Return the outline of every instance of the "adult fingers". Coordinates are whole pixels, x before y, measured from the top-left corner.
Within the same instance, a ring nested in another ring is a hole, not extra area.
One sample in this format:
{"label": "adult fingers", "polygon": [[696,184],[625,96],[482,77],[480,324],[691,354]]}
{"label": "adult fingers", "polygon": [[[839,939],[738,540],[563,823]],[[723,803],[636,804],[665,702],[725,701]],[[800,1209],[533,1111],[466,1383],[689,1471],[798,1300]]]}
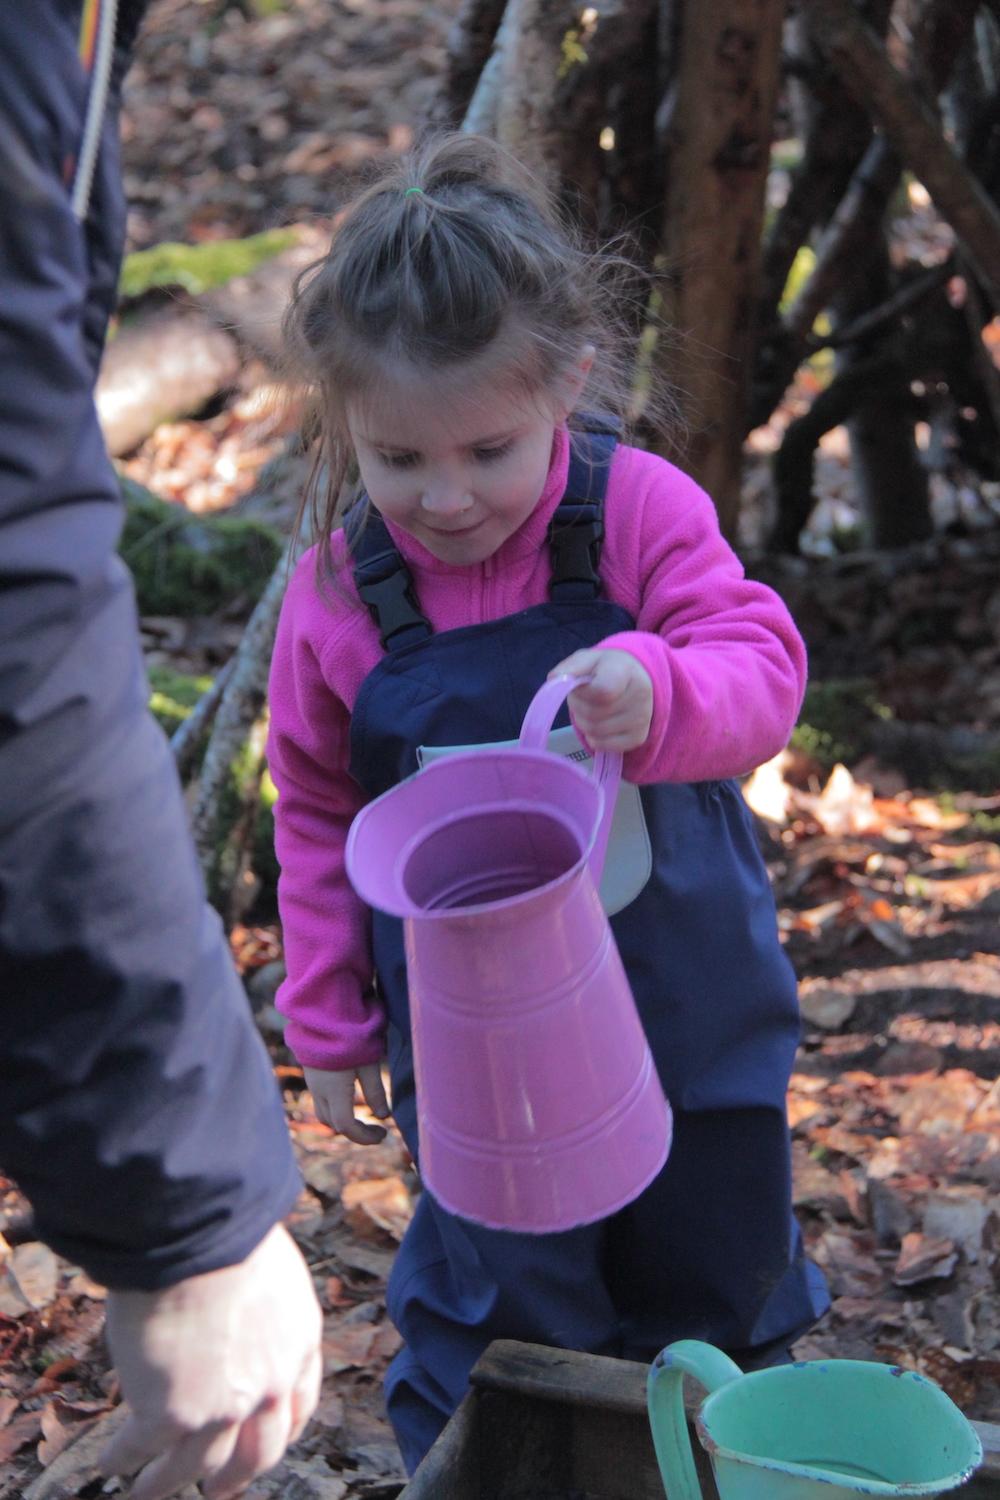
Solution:
{"label": "adult fingers", "polygon": [[376,1064],[362,1066],[358,1070],[358,1076],[366,1103],[378,1119],[389,1117],[390,1109],[382,1078],[381,1066]]}
{"label": "adult fingers", "polygon": [[228,1500],[242,1491],[256,1476],[279,1463],[291,1439],[292,1427],[292,1399],[274,1396],[266,1399],[240,1427],[228,1460],[209,1478],[204,1479],[201,1487],[206,1500]]}
{"label": "adult fingers", "polygon": [[292,1395],[292,1424],[289,1443],[295,1442],[302,1434],[318,1404],[320,1398],[323,1366],[321,1353],[318,1348],[312,1350],[306,1362]]}
{"label": "adult fingers", "polygon": [[228,1463],[239,1436],[240,1424],[229,1421],[217,1421],[182,1439],[146,1466],[134,1481],[129,1500],[167,1500],[186,1485],[197,1483],[203,1476],[214,1474]]}
{"label": "adult fingers", "polygon": [[114,1475],[132,1475],[162,1452],[176,1440],[177,1432],[162,1425],[151,1427],[130,1414],[124,1424],[102,1451],[98,1462],[103,1475],[107,1477]]}

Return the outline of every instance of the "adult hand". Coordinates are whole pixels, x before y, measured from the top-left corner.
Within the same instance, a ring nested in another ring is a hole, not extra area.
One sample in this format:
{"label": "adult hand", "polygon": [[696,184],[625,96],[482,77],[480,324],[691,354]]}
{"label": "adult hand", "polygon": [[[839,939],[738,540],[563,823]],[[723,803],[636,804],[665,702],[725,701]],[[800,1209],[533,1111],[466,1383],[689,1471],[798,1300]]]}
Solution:
{"label": "adult hand", "polygon": [[357,1144],[374,1146],[388,1134],[384,1127],[366,1124],[357,1118],[354,1111],[355,1077],[359,1080],[364,1098],[372,1112],[379,1119],[388,1118],[390,1110],[382,1082],[381,1069],[377,1063],[353,1069],[330,1071],[307,1068],[303,1070],[318,1119]]}
{"label": "adult hand", "polygon": [[107,1303],[107,1338],[131,1415],[100,1459],[105,1474],[137,1475],[130,1500],[164,1500],[185,1485],[201,1481],[206,1500],[224,1500],[239,1493],[259,1473],[275,1465],[304,1428],[317,1403],[321,1378],[321,1316],[309,1271],[286,1229],[276,1224],[243,1263],[192,1277],[159,1292],[111,1291]]}
{"label": "adult hand", "polygon": [[619,649],[582,649],[569,656],[549,673],[550,678],[564,674],[590,678],[570,693],[569,702],[575,727],[593,750],[627,752],[643,744],[648,736],[653,714],[653,683],[648,672],[631,653]]}

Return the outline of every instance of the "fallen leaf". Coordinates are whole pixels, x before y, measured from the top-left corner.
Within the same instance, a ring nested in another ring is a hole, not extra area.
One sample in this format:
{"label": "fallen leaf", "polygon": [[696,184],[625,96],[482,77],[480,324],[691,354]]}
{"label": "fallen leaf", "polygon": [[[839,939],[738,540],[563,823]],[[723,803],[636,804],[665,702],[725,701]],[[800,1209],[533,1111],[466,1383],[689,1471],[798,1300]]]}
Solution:
{"label": "fallen leaf", "polygon": [[100,1413],[75,1411],[72,1407],[60,1402],[57,1398],[46,1405],[41,1412],[41,1427],[42,1439],[38,1448],[38,1458],[43,1467],[47,1467],[90,1425],[94,1425]]}
{"label": "fallen leaf", "polygon": [[794,1130],[811,1120],[816,1121],[818,1116],[825,1116],[826,1112],[821,1104],[814,1099],[803,1098],[795,1094],[789,1094],[787,1101],[787,1112],[789,1127]]}
{"label": "fallen leaf", "polygon": [[305,1181],[312,1190],[324,1198],[336,1200],[340,1195],[343,1183],[344,1167],[342,1161],[328,1152],[320,1151],[299,1153],[299,1166]]}
{"label": "fallen leaf", "polygon": [[308,1460],[288,1460],[283,1467],[293,1476],[291,1483],[283,1484],[281,1491],[284,1500],[343,1500],[348,1494],[347,1482],[333,1474],[326,1462],[320,1458]]}
{"label": "fallen leaf", "polygon": [[832,1295],[836,1297],[847,1295],[872,1297],[883,1290],[885,1279],[882,1270],[874,1258],[874,1238],[866,1235],[847,1233],[837,1230],[826,1230],[813,1247],[813,1255],[827,1275]]}
{"label": "fallen leaf", "polygon": [[742,786],[743,797],[753,812],[766,821],[781,825],[787,822],[793,799],[793,790],[785,780],[783,773],[788,752],[783,751],[757,768]]}
{"label": "fallen leaf", "polygon": [[347,1269],[358,1271],[383,1283],[387,1282],[395,1257],[395,1250],[386,1246],[361,1242],[352,1236],[349,1240],[346,1236],[338,1238],[334,1245],[334,1252],[339,1263]]}
{"label": "fallen leaf", "polygon": [[403,1181],[398,1176],[368,1181],[358,1181],[345,1184],[341,1195],[347,1221],[358,1234],[370,1237],[375,1231],[387,1234],[397,1242],[401,1241],[412,1217],[413,1209],[412,1200]]}
{"label": "fallen leaf", "polygon": [[977,1076],[965,1069],[953,1069],[912,1087],[899,1102],[898,1115],[901,1131],[933,1135],[962,1131],[980,1104],[985,1085]]}
{"label": "fallen leaf", "polygon": [[0,1432],[0,1463],[5,1463],[23,1448],[37,1439],[41,1431],[41,1412],[37,1411],[26,1412],[10,1421]]}
{"label": "fallen leaf", "polygon": [[1000,1197],[987,1198],[986,1189],[970,1184],[956,1184],[946,1187],[940,1187],[930,1195],[925,1207],[922,1226],[924,1234],[931,1239],[949,1240],[959,1247],[970,1264],[976,1264],[983,1250],[984,1235],[991,1213],[1000,1214]]}
{"label": "fallen leaf", "polygon": [[951,831],[965,827],[971,818],[968,813],[957,811],[947,812],[935,800],[928,798],[912,797],[907,804],[907,812],[910,820],[919,826],[929,829]]}
{"label": "fallen leaf", "polygon": [[127,1419],[128,1411],[125,1406],[119,1406],[88,1426],[66,1446],[50,1465],[25,1491],[24,1500],[66,1500],[100,1477],[98,1460],[103,1449]]}
{"label": "fallen leaf", "polygon": [[370,1324],[366,1326],[342,1326],[323,1336],[323,1364],[325,1377],[354,1368],[363,1368],[371,1362],[378,1331],[376,1326]]}
{"label": "fallen leaf", "polygon": [[846,766],[837,763],[818,798],[812,799],[813,816],[826,833],[837,836],[860,833],[878,825],[878,816],[873,807],[873,793],[871,787],[856,782]]}
{"label": "fallen leaf", "polygon": [[[334,1434],[342,1427],[344,1419],[344,1403],[342,1397],[334,1391],[322,1398],[309,1420],[329,1430]],[[323,1441],[333,1441],[328,1433]]]}
{"label": "fallen leaf", "polygon": [[0,1312],[9,1317],[17,1318],[30,1311],[46,1307],[55,1298],[58,1284],[58,1265],[56,1257],[49,1247],[39,1242],[29,1242],[16,1247],[0,1270]]}
{"label": "fallen leaf", "polygon": [[947,1278],[954,1270],[958,1260],[958,1253],[951,1239],[932,1239],[917,1230],[903,1236],[900,1254],[893,1271],[892,1279],[895,1285],[903,1287],[914,1285],[926,1280]]}
{"label": "fallen leaf", "polygon": [[30,1395],[36,1395],[49,1394],[57,1388],[61,1380],[79,1368],[79,1361],[72,1354],[57,1359],[47,1366],[43,1373],[31,1388]]}
{"label": "fallen leaf", "polygon": [[805,980],[800,987],[799,1000],[801,1014],[806,1021],[823,1029],[837,1030],[852,1016],[857,1006],[857,997],[844,990],[839,990],[825,984],[812,984]]}

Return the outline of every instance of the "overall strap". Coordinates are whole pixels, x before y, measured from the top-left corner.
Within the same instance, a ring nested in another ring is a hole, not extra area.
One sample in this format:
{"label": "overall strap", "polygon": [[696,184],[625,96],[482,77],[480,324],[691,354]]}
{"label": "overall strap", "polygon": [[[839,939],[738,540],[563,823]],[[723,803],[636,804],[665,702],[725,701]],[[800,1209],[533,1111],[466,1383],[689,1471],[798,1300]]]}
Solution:
{"label": "overall strap", "polygon": [[555,602],[589,601],[599,597],[602,589],[599,567],[604,531],[604,503],[611,462],[618,442],[620,425],[614,417],[587,413],[574,418],[571,427],[570,464],[565,494],[550,523],[548,534],[552,571],[548,595]]}
{"label": "overall strap", "polygon": [[359,597],[367,606],[379,630],[382,645],[386,650],[394,651],[433,634],[431,624],[420,610],[409,568],[396,547],[381,515],[363,494],[352,506],[345,517],[344,528],[353,566],[353,576]]}

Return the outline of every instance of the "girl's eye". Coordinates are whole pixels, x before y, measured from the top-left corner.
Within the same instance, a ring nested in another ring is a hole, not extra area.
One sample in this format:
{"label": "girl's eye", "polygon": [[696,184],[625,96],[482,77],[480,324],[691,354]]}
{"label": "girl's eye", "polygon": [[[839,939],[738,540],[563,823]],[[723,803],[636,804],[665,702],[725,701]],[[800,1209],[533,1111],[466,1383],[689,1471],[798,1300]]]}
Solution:
{"label": "girl's eye", "polygon": [[477,448],[473,450],[475,458],[480,462],[487,463],[497,461],[506,455],[511,449],[513,445],[513,440],[508,440],[497,446],[485,448]]}
{"label": "girl's eye", "polygon": [[410,452],[396,452],[388,453],[384,452],[379,454],[379,458],[384,465],[390,468],[402,469],[414,467],[418,461],[417,454]]}

